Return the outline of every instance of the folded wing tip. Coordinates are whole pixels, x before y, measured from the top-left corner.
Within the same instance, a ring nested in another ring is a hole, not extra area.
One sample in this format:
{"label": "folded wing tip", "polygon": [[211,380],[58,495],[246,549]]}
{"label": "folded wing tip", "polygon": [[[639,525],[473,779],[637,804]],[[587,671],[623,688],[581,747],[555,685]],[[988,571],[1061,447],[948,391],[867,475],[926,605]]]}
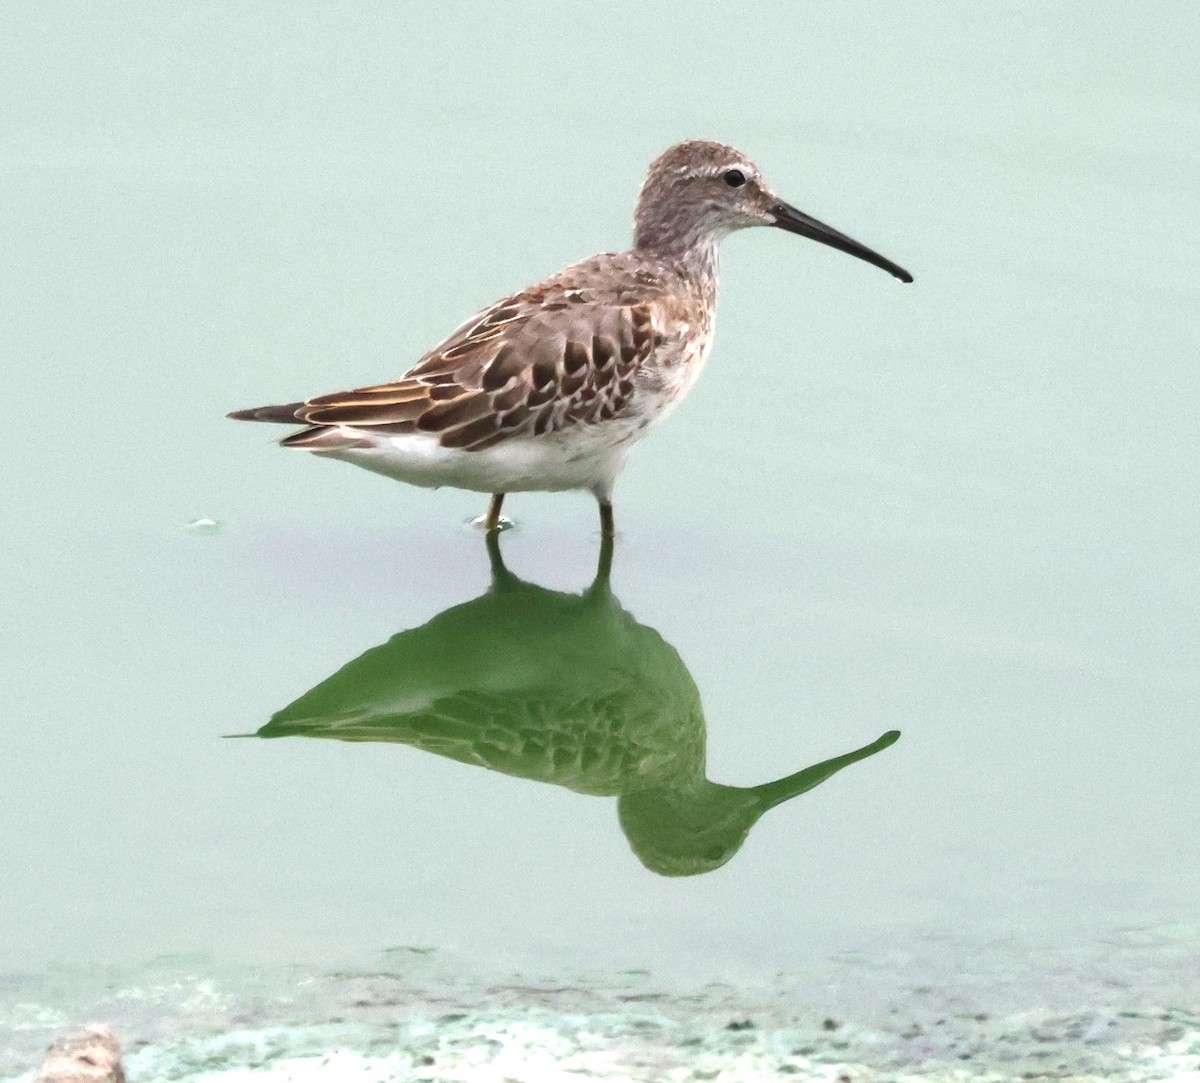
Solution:
{"label": "folded wing tip", "polygon": [[314,451],[328,451],[372,446],[368,438],[354,436],[341,427],[329,426],[314,426],[288,436],[279,441],[281,447]]}

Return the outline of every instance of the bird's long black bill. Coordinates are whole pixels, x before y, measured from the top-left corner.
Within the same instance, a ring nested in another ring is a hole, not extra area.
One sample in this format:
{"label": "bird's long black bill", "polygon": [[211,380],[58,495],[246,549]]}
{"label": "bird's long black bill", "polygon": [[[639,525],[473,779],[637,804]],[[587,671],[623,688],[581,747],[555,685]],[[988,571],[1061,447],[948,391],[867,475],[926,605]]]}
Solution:
{"label": "bird's long black bill", "polygon": [[779,228],[814,240],[859,258],[886,271],[902,282],[911,283],[914,277],[903,268],[856,241],[786,203],[780,202],[770,209],[775,217],[775,225]]}

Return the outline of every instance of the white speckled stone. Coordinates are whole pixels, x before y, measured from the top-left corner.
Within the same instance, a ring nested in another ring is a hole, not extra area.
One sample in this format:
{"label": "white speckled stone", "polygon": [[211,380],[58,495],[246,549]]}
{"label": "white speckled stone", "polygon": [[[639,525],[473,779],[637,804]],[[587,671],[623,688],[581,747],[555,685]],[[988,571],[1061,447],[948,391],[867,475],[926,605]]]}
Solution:
{"label": "white speckled stone", "polygon": [[102,1024],[91,1024],[61,1039],[51,1047],[36,1077],[37,1083],[124,1083],[125,1076],[121,1060],[120,1044],[109,1027]]}

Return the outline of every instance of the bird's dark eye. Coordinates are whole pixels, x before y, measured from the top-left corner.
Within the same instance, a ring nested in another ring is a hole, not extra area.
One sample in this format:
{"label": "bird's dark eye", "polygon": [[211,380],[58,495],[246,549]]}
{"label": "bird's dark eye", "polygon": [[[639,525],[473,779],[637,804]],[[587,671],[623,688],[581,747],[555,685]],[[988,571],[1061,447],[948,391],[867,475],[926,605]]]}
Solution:
{"label": "bird's dark eye", "polygon": [[727,170],[723,175],[723,180],[730,188],[737,188],[743,186],[747,180],[744,173],[736,169]]}

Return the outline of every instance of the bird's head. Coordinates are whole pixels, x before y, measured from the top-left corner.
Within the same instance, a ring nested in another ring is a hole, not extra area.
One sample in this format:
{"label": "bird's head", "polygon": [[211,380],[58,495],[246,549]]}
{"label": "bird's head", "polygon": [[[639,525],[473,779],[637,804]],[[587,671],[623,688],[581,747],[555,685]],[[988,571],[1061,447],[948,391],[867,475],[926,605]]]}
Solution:
{"label": "bird's head", "polygon": [[756,226],[771,226],[804,236],[848,253],[884,269],[902,282],[912,282],[912,275],[886,258],[781,200],[766,183],[754,162],[731,146],[704,140],[690,140],[671,147],[652,163],[640,193],[635,214],[635,248],[674,255],[719,240],[735,230]]}

